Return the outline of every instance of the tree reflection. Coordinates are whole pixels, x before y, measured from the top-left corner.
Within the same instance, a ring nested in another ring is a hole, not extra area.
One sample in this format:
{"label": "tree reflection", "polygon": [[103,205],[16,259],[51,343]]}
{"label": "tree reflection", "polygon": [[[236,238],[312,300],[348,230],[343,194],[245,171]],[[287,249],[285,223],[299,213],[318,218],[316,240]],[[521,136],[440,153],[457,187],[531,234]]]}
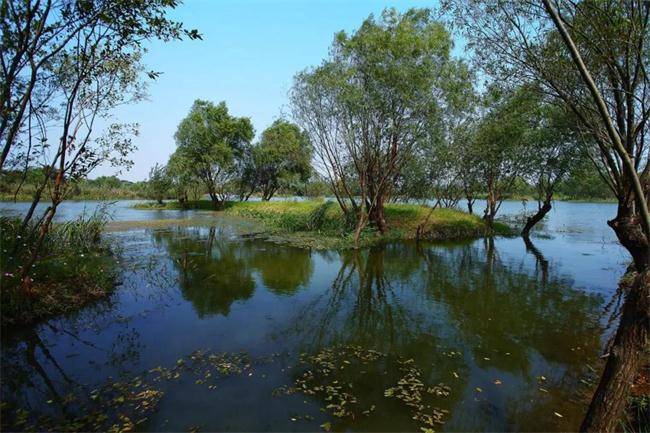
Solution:
{"label": "tree reflection", "polygon": [[184,298],[190,301],[200,317],[219,314],[228,315],[232,304],[236,301],[249,299],[253,295],[255,288],[254,272],[258,272],[264,284],[271,292],[281,295],[291,295],[301,287],[307,287],[313,271],[312,258],[307,250],[277,245],[254,240],[243,240],[234,237],[231,231],[225,226],[205,228],[180,228],[173,230],[154,232],[154,238],[168,250],[171,259],[179,274],[179,284]]}
{"label": "tree reflection", "polygon": [[155,232],[154,237],[157,241],[165,245],[173,262],[179,273],[179,284],[184,298],[191,302],[199,317],[211,316],[219,314],[228,315],[233,302],[250,298],[254,292],[255,284],[251,274],[251,269],[242,253],[240,244],[232,241],[229,231],[221,227],[210,227],[209,229],[201,228],[178,228],[174,230]]}
{"label": "tree reflection", "polygon": [[249,253],[248,262],[251,267],[259,272],[266,287],[277,295],[290,295],[294,293],[301,287],[306,287],[313,272],[313,264],[310,252],[304,249],[267,243],[262,247],[257,247],[258,243],[250,242],[241,246]]}

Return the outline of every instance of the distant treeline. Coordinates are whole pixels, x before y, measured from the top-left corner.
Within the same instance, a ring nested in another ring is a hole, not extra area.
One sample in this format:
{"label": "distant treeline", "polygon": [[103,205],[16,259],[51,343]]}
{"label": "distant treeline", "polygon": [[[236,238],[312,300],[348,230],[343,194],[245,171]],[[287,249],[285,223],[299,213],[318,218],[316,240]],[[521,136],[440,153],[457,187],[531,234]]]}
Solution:
{"label": "distant treeline", "polygon": [[[73,182],[71,186],[68,198],[74,200],[144,199],[153,199],[147,180],[134,182],[120,179],[116,176],[101,176],[94,179],[85,179]],[[595,171],[588,166],[576,169],[570,177],[559,185],[556,198],[560,200],[613,200],[613,195]],[[30,169],[24,177],[22,172],[13,171],[0,173],[0,201],[31,201],[36,188],[43,175],[41,169]],[[329,185],[317,176],[313,176],[310,180],[290,187],[281,188],[277,194],[282,196],[321,197],[329,195]],[[534,196],[534,188],[522,180],[514,185],[508,198],[515,199],[530,198]],[[191,199],[198,200],[207,193],[198,185],[190,193]],[[164,194],[165,199],[177,198],[171,189]],[[234,186],[231,194],[237,194]],[[479,197],[485,196],[483,192]]]}
{"label": "distant treeline", "polygon": [[[71,182],[68,198],[74,200],[144,199],[154,199],[148,180],[135,182],[120,179],[116,176],[101,176],[94,179],[87,179]],[[614,199],[613,195],[594,169],[587,165],[575,169],[567,179],[559,184],[557,188],[556,199],[563,200],[594,200],[601,201]],[[0,201],[31,201],[37,186],[43,175],[42,169],[28,169],[26,174],[21,171],[6,171],[0,173]],[[277,194],[283,196],[318,197],[328,196],[329,192],[329,187],[326,181],[315,175],[307,181],[280,188]],[[534,187],[520,179],[513,187],[508,198],[515,199],[531,198],[535,195]],[[192,199],[196,201],[208,193],[197,184],[190,193]],[[177,198],[171,188],[163,194],[165,199]],[[236,195],[236,185],[232,185],[230,193]],[[484,191],[477,196],[482,197],[487,193]]]}
{"label": "distant treeline", "polygon": [[[101,176],[95,179],[83,179],[68,183],[70,187],[67,191],[66,198],[76,200],[131,199],[146,198],[146,181],[134,182],[120,179],[115,176]],[[0,198],[4,201],[12,200],[23,201],[31,201],[44,176],[43,170],[39,168],[32,168],[25,172],[19,171],[5,171],[0,174]]]}

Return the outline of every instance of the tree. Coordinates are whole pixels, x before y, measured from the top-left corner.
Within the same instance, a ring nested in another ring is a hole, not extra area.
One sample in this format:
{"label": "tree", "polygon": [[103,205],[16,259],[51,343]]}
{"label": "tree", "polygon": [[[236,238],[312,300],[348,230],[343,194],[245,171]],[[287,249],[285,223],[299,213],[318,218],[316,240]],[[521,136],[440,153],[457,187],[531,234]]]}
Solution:
{"label": "tree", "polygon": [[156,163],[150,170],[147,182],[147,194],[151,199],[155,199],[159,204],[163,205],[163,199],[166,197],[171,186],[171,180],[167,172],[167,168],[163,165]]}
{"label": "tree", "polygon": [[486,110],[475,130],[474,141],[472,150],[482,183],[487,193],[486,204],[483,218],[491,225],[503,201],[524,167],[523,151],[529,144],[526,140],[526,133],[530,114],[532,109],[530,95],[523,87],[514,92],[505,92],[501,89],[491,88],[485,98]]}
{"label": "tree", "polygon": [[[177,4],[166,0],[130,0],[82,2],[59,0],[30,0],[15,2],[3,0],[0,9],[0,25],[2,32],[0,103],[1,108],[0,137],[2,144],[0,167],[19,166],[26,173],[36,161],[43,167],[43,175],[35,189],[33,201],[24,218],[20,231],[22,235],[34,215],[37,205],[45,193],[49,194],[50,204],[34,224],[36,240],[31,243],[20,272],[22,284],[27,288],[30,284],[29,272],[37,259],[59,205],[73,189],[74,185],[102,163],[124,168],[129,166],[128,154],[133,150],[131,138],[136,132],[136,125],[111,123],[110,111],[117,106],[140,99],[143,95],[141,55],[143,51],[142,42],[152,39],[179,39],[183,37],[198,38],[198,32],[185,30],[182,25],[165,17],[166,12]],[[95,129],[98,118],[108,125],[99,137]],[[53,130],[57,138],[55,146],[49,142],[48,136]],[[150,72],[149,77],[156,77],[156,72]]]}
{"label": "tree", "polygon": [[[329,58],[320,66],[297,74],[291,96],[295,118],[306,131],[314,145],[318,168],[326,176],[343,212],[357,220],[356,238],[368,220],[382,233],[387,229],[383,205],[391,196],[400,171],[416,143],[425,136],[430,117],[437,115],[443,91],[439,81],[445,77],[444,70],[448,65],[452,43],[448,33],[442,24],[431,19],[430,11],[425,9],[413,9],[402,14],[387,8],[378,21],[371,15],[352,36],[342,32],[336,35]],[[359,198],[355,197],[352,190],[353,183],[358,186]]]}
{"label": "tree", "polygon": [[85,46],[85,50],[104,50],[109,43],[112,51],[138,53],[141,49],[141,42],[153,38],[168,40],[187,36],[192,39],[201,38],[196,30],[185,30],[181,24],[165,18],[166,10],[176,7],[176,2],[167,0],[98,0],[90,2],[59,0],[30,0],[20,1],[2,0],[0,7],[0,27],[2,31],[2,49],[0,53],[0,107],[1,111],[0,134],[2,149],[0,156],[0,169],[4,168],[11,151],[17,145],[29,147],[20,154],[22,158],[29,158],[31,144],[21,143],[26,128],[39,127],[43,117],[50,117],[59,103],[60,90],[57,85],[58,78],[55,70],[62,59],[74,53],[71,49],[81,41],[89,42],[89,31],[93,31],[94,45]]}
{"label": "tree", "polygon": [[638,371],[648,344],[650,332],[650,215],[647,202],[650,185],[650,170],[647,141],[650,112],[650,80],[648,74],[649,51],[648,46],[650,2],[644,1],[587,0],[579,2],[565,0],[521,1],[517,2],[460,0],[447,1],[455,19],[462,27],[471,47],[475,47],[476,59],[483,64],[487,72],[505,81],[536,82],[546,96],[563,105],[577,118],[582,133],[586,138],[584,146],[594,165],[613,192],[618,202],[617,215],[608,224],[632,257],[636,276],[626,295],[617,332],[608,351],[605,369],[581,427],[582,431],[614,431],[623,410],[630,385]]}
{"label": "tree", "polygon": [[552,200],[558,184],[567,178],[574,167],[582,165],[587,158],[583,148],[578,145],[579,138],[576,130],[573,116],[563,107],[559,107],[545,103],[540,103],[530,119],[531,123],[528,133],[529,137],[528,141],[531,145],[524,148],[524,156],[526,163],[524,178],[534,187],[537,209],[535,213],[527,218],[522,231],[523,238],[529,237],[530,230],[552,209]]}
{"label": "tree", "polygon": [[221,208],[226,199],[226,184],[233,179],[235,172],[235,161],[241,154],[245,146],[249,144],[255,134],[249,118],[230,116],[225,101],[215,105],[208,101],[196,100],[186,118],[182,120],[175,135],[179,157],[187,161],[186,166],[194,176],[202,182],[208,193],[216,209]]}
{"label": "tree", "polygon": [[311,144],[308,137],[296,124],[283,120],[277,120],[263,132],[259,143],[253,150],[253,158],[255,166],[257,184],[262,194],[262,200],[268,201],[281,186],[288,186],[296,182],[305,182],[309,179],[311,172]]}
{"label": "tree", "polygon": [[169,158],[166,168],[167,173],[170,183],[170,187],[174,192],[178,200],[182,207],[186,207],[189,200],[189,192],[197,187],[199,182],[194,176],[189,166],[190,161],[184,158],[180,152],[176,151]]}

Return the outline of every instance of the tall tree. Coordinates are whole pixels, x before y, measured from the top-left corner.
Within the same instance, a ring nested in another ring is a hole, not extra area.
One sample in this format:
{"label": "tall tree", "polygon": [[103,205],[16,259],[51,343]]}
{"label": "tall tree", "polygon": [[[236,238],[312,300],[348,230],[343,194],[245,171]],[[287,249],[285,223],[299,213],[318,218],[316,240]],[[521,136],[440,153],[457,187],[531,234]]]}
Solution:
{"label": "tall tree", "polygon": [[521,88],[511,92],[493,87],[487,94],[484,101],[486,109],[474,132],[473,152],[483,186],[487,194],[486,199],[486,206],[483,217],[488,223],[492,224],[503,201],[524,169],[524,150],[529,144],[526,133],[532,108],[530,96],[526,89]]}
{"label": "tall tree", "polygon": [[227,197],[226,189],[227,183],[233,179],[235,174],[235,161],[242,153],[245,146],[249,144],[255,133],[249,118],[231,116],[224,101],[215,106],[212,102],[201,100],[196,100],[186,118],[182,120],[175,135],[178,156],[188,161],[186,166],[194,176],[202,182],[208,193],[216,209],[221,208]]}
{"label": "tall tree", "polygon": [[650,1],[585,0],[578,2],[569,0],[517,1],[502,1],[450,0],[451,11],[456,21],[461,24],[470,45],[487,72],[509,81],[529,81],[539,85],[544,93],[567,107],[577,118],[583,134],[588,138],[584,144],[597,169],[613,191],[618,203],[616,217],[607,222],[633,259],[636,277],[626,296],[617,332],[607,354],[607,360],[601,379],[581,427],[582,431],[614,431],[623,410],[629,389],[647,350],[650,333],[650,215],[647,202],[650,186],[650,170],[647,141],[650,114],[649,43]]}
{"label": "tall tree", "polygon": [[576,130],[572,113],[567,111],[565,107],[560,107],[540,101],[537,108],[531,114],[527,140],[530,144],[523,149],[525,164],[523,175],[524,179],[534,186],[535,196],[537,207],[535,213],[527,217],[526,222],[522,230],[522,236],[527,239],[533,227],[545,217],[552,208],[553,197],[559,184],[568,178],[573,169],[588,161],[585,151],[578,143],[580,139]]}
{"label": "tall tree", "polygon": [[171,180],[168,174],[167,168],[163,165],[156,163],[150,170],[148,179],[147,180],[147,194],[151,199],[155,199],[158,203],[162,205],[164,199],[168,193],[171,186]]}
{"label": "tall tree", "polygon": [[[26,0],[22,1],[2,0],[0,7],[0,23],[2,47],[0,51],[0,138],[2,142],[2,150],[0,154],[0,169],[4,168],[11,151],[16,145],[26,146],[24,133],[44,117],[49,117],[59,102],[60,91],[56,82],[58,78],[55,70],[63,57],[73,54],[72,50],[80,40],[89,42],[85,52],[92,48],[105,49],[105,44],[110,44],[112,51],[136,52],[140,50],[142,42],[154,38],[166,40],[188,36],[193,39],[201,36],[194,30],[185,30],[181,24],[167,19],[165,15],[168,10],[177,7],[177,0],[106,0],[84,1],[52,0]],[[21,157],[29,157],[30,151],[23,148]],[[89,41],[89,31],[93,32],[94,42]]]}
{"label": "tall tree", "polygon": [[[310,136],[321,171],[326,174],[335,195],[343,211],[357,220],[357,236],[368,220],[383,233],[387,228],[383,205],[392,195],[394,185],[402,167],[418,141],[424,137],[431,117],[438,115],[440,103],[444,90],[440,82],[446,75],[442,72],[449,66],[451,40],[443,25],[433,20],[428,9],[413,9],[401,14],[391,9],[383,11],[380,21],[370,16],[353,35],[342,32],[337,34],[328,59],[321,66],[297,74],[291,96],[295,117]],[[353,190],[355,183],[358,188],[359,200]]]}
{"label": "tall tree", "polygon": [[312,150],[309,138],[296,124],[283,120],[277,120],[263,132],[259,143],[253,150],[253,158],[255,166],[257,184],[262,196],[262,200],[269,201],[281,186],[288,186],[296,182],[304,182],[309,179],[311,172],[311,158]]}

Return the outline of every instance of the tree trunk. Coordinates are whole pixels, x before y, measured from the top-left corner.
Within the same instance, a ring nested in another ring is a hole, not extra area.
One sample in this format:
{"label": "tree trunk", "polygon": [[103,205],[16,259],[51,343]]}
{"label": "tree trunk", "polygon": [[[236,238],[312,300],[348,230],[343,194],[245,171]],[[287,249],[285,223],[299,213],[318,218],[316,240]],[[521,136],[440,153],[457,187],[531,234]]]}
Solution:
{"label": "tree trunk", "polygon": [[530,231],[538,222],[542,220],[545,216],[552,208],[551,201],[550,199],[546,199],[543,203],[541,207],[539,207],[537,212],[532,216],[527,218],[526,223],[521,233],[522,237],[527,238],[529,237]]}
{"label": "tree trunk", "polygon": [[385,219],[384,198],[379,196],[376,201],[375,205],[370,208],[368,218],[377,228],[382,234],[386,233],[387,229],[387,224]]}
{"label": "tree trunk", "polygon": [[467,202],[468,212],[470,215],[473,215],[473,205],[475,200],[470,198],[467,198]]}
{"label": "tree trunk", "polygon": [[625,207],[620,205],[619,207],[618,214],[616,218],[606,223],[613,229],[622,245],[628,250],[632,257],[636,268],[639,272],[645,269],[649,260],[648,253],[648,240],[643,231],[638,217],[632,215],[631,209]]}
{"label": "tree trunk", "polygon": [[619,419],[625,408],[631,385],[636,376],[648,350],[650,330],[650,269],[638,273],[630,290],[625,299],[619,326],[597,389],[580,428],[580,432],[614,432],[619,423]]}

